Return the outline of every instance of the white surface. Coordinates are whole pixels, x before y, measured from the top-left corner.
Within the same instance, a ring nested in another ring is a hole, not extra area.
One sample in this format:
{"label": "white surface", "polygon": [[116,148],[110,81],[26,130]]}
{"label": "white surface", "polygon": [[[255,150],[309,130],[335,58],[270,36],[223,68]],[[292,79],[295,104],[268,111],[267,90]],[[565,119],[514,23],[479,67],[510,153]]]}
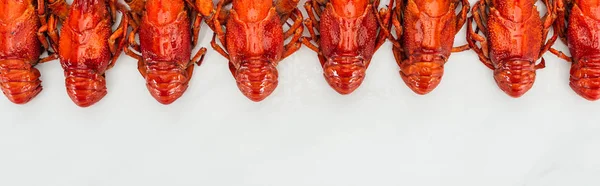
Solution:
{"label": "white surface", "polygon": [[[599,102],[589,102],[575,94],[568,86],[569,64],[547,54],[547,68],[538,72],[535,87],[520,99],[510,98],[497,88],[490,70],[480,63],[472,50],[452,55],[446,66],[446,73],[440,86],[427,96],[417,96],[401,80],[388,42],[375,56],[363,85],[352,95],[342,96],[333,91],[324,80],[316,55],[305,47],[279,65],[280,85],[271,97],[260,103],[251,102],[238,91],[224,58],[210,50],[203,65],[196,69],[190,87],[184,96],[172,105],[164,106],[155,101],[148,93],[135,61],[124,54],[114,69],[107,73],[109,93],[101,102],[85,110],[74,105],[65,92],[63,72],[58,61],[37,66],[42,73],[44,92],[24,107],[15,105],[3,97],[0,102],[0,186],[130,186],[134,185],[161,186],[207,185],[216,186],[357,186],[375,185],[380,186],[406,185],[417,186],[600,186],[600,125]],[[203,29],[201,46],[208,47],[212,32]],[[457,44],[464,44],[464,29],[457,37]],[[565,46],[558,42],[559,49]]]}

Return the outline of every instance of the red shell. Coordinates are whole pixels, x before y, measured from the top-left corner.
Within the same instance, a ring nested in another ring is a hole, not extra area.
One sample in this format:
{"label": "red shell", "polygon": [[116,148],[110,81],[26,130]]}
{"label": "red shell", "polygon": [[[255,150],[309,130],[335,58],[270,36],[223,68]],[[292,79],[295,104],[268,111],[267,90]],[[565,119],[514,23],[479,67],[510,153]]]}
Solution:
{"label": "red shell", "polygon": [[41,53],[41,44],[36,34],[40,26],[40,22],[35,9],[31,1],[0,0],[0,26],[0,64],[0,85],[3,92],[9,100],[17,104],[25,104],[35,97],[42,89],[40,78],[40,72],[32,66],[36,64]]}
{"label": "red shell", "polygon": [[105,1],[93,0],[75,0],[71,7],[68,18],[64,21],[59,42],[59,56],[62,66],[65,71],[67,93],[74,103],[82,107],[87,107],[97,102],[107,94],[106,85],[104,75],[112,56],[108,44],[108,40],[111,34],[112,21]]}
{"label": "red shell", "polygon": [[398,62],[401,70],[400,73],[407,86],[416,93],[421,95],[429,93],[438,86],[442,78],[444,71],[444,65],[447,61],[451,53],[455,36],[457,32],[457,16],[453,8],[456,6],[457,1],[444,0],[426,1],[419,1],[409,0],[403,8],[403,21],[402,49],[394,47],[395,53],[403,53],[406,59]]}
{"label": "red shell", "polygon": [[142,54],[142,61],[139,68],[146,72],[146,77],[147,87],[153,97],[162,104],[169,104],[181,97],[188,87],[192,72],[193,66],[188,68],[190,62],[191,48],[191,36],[190,19],[183,0],[172,1],[150,0],[145,4],[146,10],[141,21],[139,33],[140,43],[140,47]]}
{"label": "red shell", "polygon": [[573,61],[571,69],[570,85],[574,91],[583,97],[589,100],[596,100],[600,99],[600,18],[600,12],[597,11],[600,5],[598,0],[578,0],[573,4],[568,18],[567,37],[568,44],[572,57]]}
{"label": "red shell", "polygon": [[[320,25],[320,46],[322,54],[326,60],[323,65],[325,78],[331,87],[341,94],[349,94],[358,88],[362,83],[366,74],[366,70],[375,51],[376,40],[378,33],[378,24],[372,6],[366,3],[357,3],[353,1],[342,0],[339,6],[346,5],[342,11],[334,8],[337,4],[328,3],[321,16]],[[343,11],[351,9],[350,13]],[[360,7],[355,5],[361,5]]]}
{"label": "red shell", "polygon": [[[282,56],[283,50],[283,28],[279,17],[274,8],[265,6],[257,6],[244,9],[236,9],[236,3],[241,3],[234,0],[234,8],[231,12],[226,27],[226,48],[229,53],[230,59],[230,67],[240,90],[245,96],[254,101],[260,101],[264,99],[274,91],[278,84],[278,73],[276,67]],[[269,10],[261,17],[248,17],[253,12],[265,12],[264,8]]]}
{"label": "red shell", "polygon": [[538,0],[516,1],[493,0],[489,15],[487,18],[487,37],[490,51],[489,56],[492,63],[495,68],[494,73],[494,77],[499,87],[510,96],[515,97],[520,97],[525,93],[533,86],[536,75],[536,62],[540,57],[541,48],[545,41],[542,40],[543,32],[543,27],[541,18],[534,4]]}

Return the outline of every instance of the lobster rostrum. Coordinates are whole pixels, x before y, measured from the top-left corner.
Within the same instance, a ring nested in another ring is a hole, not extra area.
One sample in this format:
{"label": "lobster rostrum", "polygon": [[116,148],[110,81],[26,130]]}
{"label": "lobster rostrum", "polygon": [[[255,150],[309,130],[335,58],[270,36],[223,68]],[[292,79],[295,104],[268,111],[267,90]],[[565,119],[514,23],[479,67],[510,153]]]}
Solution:
{"label": "lobster rostrum", "polygon": [[[301,46],[300,39],[303,31],[302,22],[302,14],[297,8],[298,0],[265,0],[233,0],[231,9],[229,10],[224,28],[221,14],[223,6],[230,2],[221,0],[217,5],[211,20],[215,33],[210,45],[218,52],[229,60],[229,68],[234,77],[241,92],[252,101],[261,101],[271,94],[278,85],[278,73],[276,66],[280,61],[297,51]],[[284,32],[285,24],[289,25],[289,29]],[[223,49],[217,42],[217,38],[224,47]],[[289,44],[283,42],[291,37]],[[294,23],[287,23],[290,19]],[[197,7],[201,10],[206,7]],[[207,5],[210,3],[202,3]]]}
{"label": "lobster rostrum", "polygon": [[114,66],[117,59],[122,51],[125,43],[129,18],[126,16],[122,16],[121,23],[114,32],[111,28],[116,17],[116,9],[127,15],[127,10],[124,5],[117,3],[116,0],[74,0],[70,6],[63,0],[48,0],[49,4],[48,7],[54,15],[63,20],[59,38],[51,35],[51,40],[58,40],[58,54],[54,56],[59,58],[62,66],[64,70],[67,93],[74,103],[81,107],[87,107],[101,100],[107,93],[105,74],[107,70]]}
{"label": "lobster rostrum", "polygon": [[[132,18],[130,22],[133,28],[133,32],[129,36],[129,47],[125,49],[126,54],[130,55],[138,60],[138,69],[141,74],[146,80],[146,85],[151,95],[159,102],[163,104],[169,104],[181,97],[186,90],[193,74],[194,64],[200,64],[202,58],[206,52],[206,48],[201,48],[195,56],[190,60],[192,49],[197,43],[200,26],[202,20],[202,16],[196,16],[194,5],[191,2],[182,0],[146,0],[145,2],[141,0],[125,0],[131,8],[131,14]],[[136,43],[135,38],[136,33],[139,34],[140,44]],[[131,51],[132,50],[142,54],[141,56]],[[195,18],[195,22],[191,20]]]}
{"label": "lobster rostrum", "polygon": [[[444,71],[444,65],[448,60],[452,52],[460,52],[468,49],[468,45],[453,48],[453,45],[455,36],[465,23],[470,7],[468,0],[433,0],[429,1],[411,0],[397,0],[396,5],[392,11],[392,18],[391,22],[395,32],[396,37],[390,33],[388,35],[393,45],[393,51],[396,61],[400,68],[400,75],[408,87],[416,93],[422,95],[429,93],[438,86],[442,78]],[[461,3],[461,10],[457,15],[455,11]],[[387,31],[387,27],[384,22],[382,28]]]}
{"label": "lobster rostrum", "polygon": [[40,59],[41,53],[49,48],[52,43],[48,42],[46,33],[48,29],[45,11],[45,5],[43,0],[0,0],[0,33],[0,87],[7,98],[12,102],[18,104],[24,104],[28,102],[41,92],[42,89],[39,70],[34,67],[36,64],[52,60],[49,58]]}
{"label": "lobster rostrum", "polygon": [[[545,67],[545,61],[542,56],[553,44],[557,38],[556,34],[547,41],[548,32],[556,17],[553,6],[548,0],[542,1],[547,5],[548,13],[541,18],[535,4],[537,0],[508,1],[504,0],[480,0],[473,7],[472,14],[467,23],[468,27],[467,40],[470,46],[479,56],[479,58],[486,66],[494,71],[494,77],[500,89],[512,97],[518,98],[531,89],[534,83],[536,75],[536,70],[541,69]],[[542,59],[539,64],[535,64],[540,57]],[[473,29],[473,20],[476,24],[476,29]],[[479,35],[480,31],[483,35]]]}
{"label": "lobster rostrum", "polygon": [[308,0],[304,6],[308,13],[309,17],[305,22],[311,37],[304,37],[302,41],[309,48],[318,53],[318,57],[323,68],[324,72],[324,76],[329,85],[336,91],[341,94],[350,94],[362,84],[372,57],[377,50],[386,40],[386,34],[380,29],[377,20],[377,16],[381,16],[384,23],[389,21],[390,15],[386,8],[377,13],[378,1],[372,2],[368,0]]}
{"label": "lobster rostrum", "polygon": [[567,56],[561,52],[550,48],[551,52],[568,61],[571,62],[570,79],[570,86],[576,93],[587,99],[592,101],[600,99],[600,11],[600,0],[556,0],[555,3],[557,15],[557,19],[554,25],[561,39],[568,45],[572,57]]}

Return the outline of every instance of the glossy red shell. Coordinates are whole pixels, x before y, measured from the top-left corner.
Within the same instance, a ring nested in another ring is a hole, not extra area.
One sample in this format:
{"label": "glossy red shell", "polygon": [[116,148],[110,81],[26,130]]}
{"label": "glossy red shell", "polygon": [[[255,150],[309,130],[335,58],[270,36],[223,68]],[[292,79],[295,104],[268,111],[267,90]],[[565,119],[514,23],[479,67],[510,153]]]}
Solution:
{"label": "glossy red shell", "polygon": [[59,42],[59,57],[63,68],[65,72],[67,91],[68,95],[78,106],[85,107],[89,106],[97,102],[105,96],[107,92],[104,74],[108,67],[111,56],[108,44],[108,40],[111,34],[112,21],[106,4],[104,0],[75,0],[70,10],[68,18],[64,21]]}
{"label": "glossy red shell", "polygon": [[[343,11],[351,8],[340,10],[333,7],[337,6],[328,2],[322,14],[319,27],[321,36],[320,41],[320,46],[322,54],[326,60],[323,65],[324,75],[329,85],[341,94],[349,94],[358,88],[362,83],[366,74],[366,70],[375,51],[376,40],[378,32],[378,24],[374,13],[370,4],[352,3],[363,7],[352,6],[352,11]],[[354,0],[342,0],[347,3],[354,2]]]}
{"label": "glossy red shell", "polygon": [[36,34],[40,26],[39,19],[31,0],[0,0],[0,38],[0,85],[3,92],[11,102],[18,104],[23,104],[28,102],[36,96],[42,90],[39,71],[32,66],[37,62],[42,50],[41,44]]}
{"label": "glossy red shell", "polygon": [[540,15],[535,6],[532,5],[537,1],[533,0],[514,2],[509,2],[501,0],[494,0],[488,18],[487,36],[490,50],[490,58],[495,68],[494,75],[496,81],[499,87],[510,96],[515,97],[520,97],[532,87],[535,80],[536,74],[535,64],[540,52],[544,41],[542,41],[543,27]]}
{"label": "glossy red shell", "polygon": [[[283,30],[281,21],[274,8],[265,6],[245,7],[250,9],[240,10],[236,9],[236,3],[241,3],[244,1],[234,1],[234,8],[231,12],[226,27],[226,48],[229,53],[230,63],[231,68],[239,89],[245,96],[254,101],[260,101],[264,99],[274,91],[278,84],[278,73],[276,68],[277,64],[281,59],[283,52]],[[266,13],[255,13],[257,12],[264,12],[268,9]],[[249,15],[251,12],[256,14]]]}
{"label": "glossy red shell", "polygon": [[570,85],[574,91],[583,97],[589,100],[596,100],[600,99],[600,11],[600,5],[599,1],[593,0],[583,1],[579,0],[574,3],[570,11],[568,22],[567,37],[568,44],[573,60],[571,70]]}
{"label": "glossy red shell", "polygon": [[[403,12],[403,27],[404,33],[402,36],[403,51],[395,51],[398,52],[403,52],[408,59],[399,62],[401,77],[405,82],[415,93],[423,95],[429,93],[439,85],[444,72],[444,65],[448,59],[451,53],[456,33],[457,18],[454,9],[450,9],[455,4],[449,0],[419,1],[409,0]],[[393,50],[399,50],[397,47]]]}
{"label": "glossy red shell", "polygon": [[139,30],[140,46],[142,53],[142,63],[140,68],[143,68],[146,73],[147,88],[153,97],[162,104],[169,104],[181,97],[188,87],[188,84],[191,78],[188,74],[188,67],[190,62],[191,48],[191,36],[190,19],[183,0],[174,1],[160,0],[148,0],[145,6],[146,11],[143,15]]}

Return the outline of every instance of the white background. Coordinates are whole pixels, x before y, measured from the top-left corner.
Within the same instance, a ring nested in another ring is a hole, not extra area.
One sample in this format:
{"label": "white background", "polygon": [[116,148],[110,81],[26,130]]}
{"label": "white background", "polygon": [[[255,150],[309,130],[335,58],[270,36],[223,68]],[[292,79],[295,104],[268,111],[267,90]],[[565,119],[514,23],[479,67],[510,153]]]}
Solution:
{"label": "white background", "polygon": [[[207,185],[216,186],[387,186],[400,185],[423,186],[600,186],[600,113],[600,103],[587,101],[575,94],[568,85],[569,64],[546,53],[547,68],[539,71],[534,87],[523,98],[511,99],[498,88],[489,69],[480,63],[473,51],[453,54],[445,67],[446,73],[440,87],[426,96],[415,95],[402,81],[392,55],[390,43],[386,43],[374,56],[364,84],[352,95],[342,96],[331,89],[325,81],[315,53],[305,47],[279,64],[280,85],[269,98],[259,103],[251,102],[240,93],[228,69],[227,60],[209,48],[206,60],[195,71],[190,87],[182,98],[168,106],[161,105],[150,96],[138,71],[136,62],[124,54],[116,66],[107,73],[108,95],[93,107],[83,109],[74,105],[65,92],[63,71],[58,61],[40,65],[44,91],[27,105],[14,105],[4,98],[0,99],[0,186],[130,186],[134,185],[161,186]],[[209,47],[212,32],[205,28],[201,32],[201,46]],[[464,29],[457,36],[456,45],[465,43]],[[566,49],[559,40],[557,48]]]}

